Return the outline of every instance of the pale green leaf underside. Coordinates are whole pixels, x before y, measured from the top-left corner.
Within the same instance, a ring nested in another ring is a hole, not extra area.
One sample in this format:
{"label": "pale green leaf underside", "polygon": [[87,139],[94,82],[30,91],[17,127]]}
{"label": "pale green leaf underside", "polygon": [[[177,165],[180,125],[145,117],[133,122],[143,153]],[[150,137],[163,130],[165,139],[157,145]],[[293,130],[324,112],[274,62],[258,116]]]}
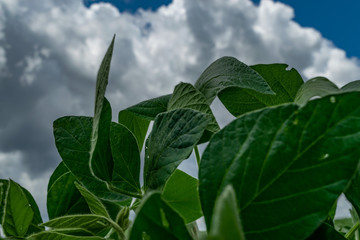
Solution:
{"label": "pale green leaf underside", "polygon": [[154,192],[146,197],[141,205],[140,209],[134,221],[129,240],[134,240],[143,239],[143,235],[150,237],[150,239],[173,239],[190,240],[192,239],[184,223],[184,220],[179,216],[177,212],[172,209],[165,201],[161,199],[161,193]]}
{"label": "pale green leaf underside", "polygon": [[214,212],[211,225],[211,228],[209,232],[209,240],[230,240],[234,239],[241,240],[245,240],[245,237],[242,228],[240,219],[238,213],[238,209],[235,192],[232,186],[228,184],[225,188],[221,194],[218,198],[215,205]]}
{"label": "pale green leaf underside", "polygon": [[216,197],[227,184],[232,184],[236,192],[243,228],[247,239],[303,239],[311,234],[324,220],[336,199],[345,188],[356,171],[360,154],[360,126],[359,122],[360,114],[360,93],[355,92],[333,96],[329,96],[309,102],[301,108],[293,104],[282,105],[246,114],[235,120],[214,136],[202,156],[199,176],[200,182],[200,196],[203,210],[207,225],[210,225]]}
{"label": "pale green leaf underside", "polygon": [[80,239],[89,240],[104,240],[106,239],[101,237],[95,236],[79,236],[78,234],[74,235],[71,235],[72,231],[72,230],[61,231],[57,230],[47,230],[49,231],[45,231],[29,236],[28,240],[76,240]]}
{"label": "pale green leaf underside", "polygon": [[274,93],[264,79],[255,71],[245,64],[241,62],[235,58],[231,57],[222,57],[214,62],[204,71],[196,82],[195,86],[199,91],[203,93],[210,105],[219,92],[229,87],[237,87],[251,89],[266,94],[274,94]]}
{"label": "pale green leaf underside", "polygon": [[169,95],[164,95],[159,97],[143,101],[137,104],[127,108],[126,110],[131,112],[145,119],[150,120],[154,120],[157,115],[159,114],[167,111],[167,106],[169,101],[171,97],[171,94],[167,94]]}
{"label": "pale green leaf underside", "polygon": [[11,180],[9,180],[9,188],[6,200],[4,215],[2,223],[3,228],[4,232],[7,236],[21,237],[25,236],[32,222],[34,216],[34,212],[22,188],[18,184]]}
{"label": "pale green leaf underside", "polygon": [[170,177],[166,183],[162,194],[162,198],[185,219],[185,223],[189,223],[194,221],[201,217],[202,213],[198,191],[198,180],[192,177],[184,172],[180,170],[176,169],[174,173]]}
{"label": "pale green leaf underside", "polygon": [[79,183],[75,182],[75,184],[76,188],[80,191],[81,195],[85,198],[86,202],[90,209],[90,211],[94,214],[100,215],[105,217],[110,218],[109,213],[108,213],[106,208],[100,200],[92,193]]}

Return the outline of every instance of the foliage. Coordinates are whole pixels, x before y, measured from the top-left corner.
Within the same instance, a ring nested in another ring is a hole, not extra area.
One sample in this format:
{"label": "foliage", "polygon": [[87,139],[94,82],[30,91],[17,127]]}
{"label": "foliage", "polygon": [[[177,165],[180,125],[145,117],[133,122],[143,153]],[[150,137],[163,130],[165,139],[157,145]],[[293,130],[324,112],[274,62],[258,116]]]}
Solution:
{"label": "foliage", "polygon": [[[359,161],[360,157],[360,81],[354,81],[340,88],[326,78],[318,77],[305,82],[295,69],[288,70],[286,64],[274,64],[249,66],[231,57],[220,58],[210,65],[193,85],[189,83],[179,83],[174,89],[173,93],[138,103],[119,112],[117,123],[111,121],[112,109],[105,95],[114,44],[114,38],[103,60],[97,77],[94,116],[65,116],[54,121],[53,127],[56,146],[62,161],[49,179],[47,199],[49,222],[43,222],[37,205],[30,193],[13,180],[0,179],[0,211],[1,227],[7,239],[135,239],[193,239],[214,240],[241,239],[245,240],[268,239],[285,240],[318,239],[359,239],[360,189]],[[215,97],[219,98],[226,108],[236,118],[221,130],[210,107]],[[343,193],[352,204],[351,219],[334,219],[337,200]],[[200,174],[197,179],[176,168],[187,158],[195,151]],[[197,220],[204,216],[206,231],[198,229]],[[208,145],[200,158],[197,146],[203,143]],[[135,211],[135,218],[130,218],[130,211]]]}

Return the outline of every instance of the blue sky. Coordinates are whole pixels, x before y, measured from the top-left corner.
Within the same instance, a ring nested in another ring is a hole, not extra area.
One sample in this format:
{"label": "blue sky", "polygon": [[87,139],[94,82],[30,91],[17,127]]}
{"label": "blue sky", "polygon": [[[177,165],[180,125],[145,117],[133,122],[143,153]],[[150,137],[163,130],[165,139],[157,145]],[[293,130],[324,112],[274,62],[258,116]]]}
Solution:
{"label": "blue sky", "polygon": [[[359,45],[360,39],[360,16],[358,13],[360,9],[360,1],[354,0],[345,2],[347,3],[331,0],[281,0],[280,2],[290,5],[295,11],[295,16],[294,20],[304,27],[312,27],[320,31],[322,35],[330,40],[338,47],[344,49],[349,57],[360,57],[360,49]],[[110,0],[106,1],[92,0],[84,0],[85,5],[89,6],[93,3],[100,2],[109,2],[115,6],[121,11],[126,11],[134,13],[139,8],[156,10],[159,6],[169,4],[171,0]],[[251,0],[255,3],[258,4],[261,0]]]}

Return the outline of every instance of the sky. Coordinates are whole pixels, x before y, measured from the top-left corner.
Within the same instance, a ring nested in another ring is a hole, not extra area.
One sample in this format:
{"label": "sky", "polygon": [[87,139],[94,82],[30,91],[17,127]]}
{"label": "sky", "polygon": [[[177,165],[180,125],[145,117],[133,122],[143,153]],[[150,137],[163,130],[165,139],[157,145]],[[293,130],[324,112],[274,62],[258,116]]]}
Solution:
{"label": "sky", "polygon": [[[340,16],[333,14],[337,7],[330,1],[319,1],[327,8],[308,9],[308,20],[304,16],[306,3],[298,5],[295,1],[281,1],[265,0],[255,3],[249,0],[209,0],[135,1],[128,0],[128,4],[115,1],[116,5],[78,0],[0,0],[0,178],[11,178],[27,188],[35,197],[46,219],[46,188],[49,177],[61,159],[56,150],[52,133],[52,122],[60,117],[70,115],[82,115],[91,116],[93,112],[96,73],[108,45],[115,33],[116,40],[107,94],[112,106],[114,121],[119,111],[140,101],[172,92],[175,85],[181,81],[194,83],[203,70],[213,61],[223,56],[234,56],[248,65],[263,63],[286,63],[298,70],[305,80],[319,75],[327,77],[340,86],[360,78],[360,54],[348,38],[358,39],[359,33],[355,22],[348,20],[345,9]],[[224,113],[218,100],[213,107],[222,127],[231,120],[230,116]],[[338,28],[335,24],[317,23],[331,11],[330,17],[337,16],[337,21],[344,21]],[[181,167],[194,174],[195,160],[189,159]],[[346,6],[350,14],[353,10],[355,4]]]}

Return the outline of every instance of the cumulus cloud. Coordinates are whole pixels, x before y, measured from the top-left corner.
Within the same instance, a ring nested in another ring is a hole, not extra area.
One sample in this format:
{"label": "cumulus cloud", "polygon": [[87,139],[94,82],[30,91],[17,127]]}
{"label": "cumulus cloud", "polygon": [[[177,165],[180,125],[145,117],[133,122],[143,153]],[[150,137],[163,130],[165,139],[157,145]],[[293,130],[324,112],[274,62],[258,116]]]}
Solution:
{"label": "cumulus cloud", "polygon": [[[136,14],[122,13],[108,3],[94,4],[89,8],[85,8],[81,0],[46,1],[36,0],[1,0],[0,8],[0,178],[11,177],[25,184],[40,200],[44,211],[44,194],[48,177],[60,160],[54,145],[52,133],[52,123],[56,118],[66,115],[89,115],[93,113],[94,90],[96,74],[99,65],[113,34],[117,35],[107,95],[113,107],[114,119],[119,110],[142,100],[171,92],[174,86],[181,81],[194,83],[205,67],[218,58],[225,55],[233,56],[248,64],[284,62],[300,71],[305,79],[319,75],[326,76],[340,85],[360,77],[359,60],[355,58],[349,59],[343,50],[337,48],[314,29],[302,27],[293,21],[294,13],[292,8],[281,3],[267,0],[255,5],[249,0],[203,0],[199,1],[187,0],[175,0],[170,4],[153,11],[138,10]],[[218,114],[222,126],[231,118],[223,114]],[[192,168],[194,161],[184,163],[183,168]],[[222,109],[218,101],[213,108]]]}

